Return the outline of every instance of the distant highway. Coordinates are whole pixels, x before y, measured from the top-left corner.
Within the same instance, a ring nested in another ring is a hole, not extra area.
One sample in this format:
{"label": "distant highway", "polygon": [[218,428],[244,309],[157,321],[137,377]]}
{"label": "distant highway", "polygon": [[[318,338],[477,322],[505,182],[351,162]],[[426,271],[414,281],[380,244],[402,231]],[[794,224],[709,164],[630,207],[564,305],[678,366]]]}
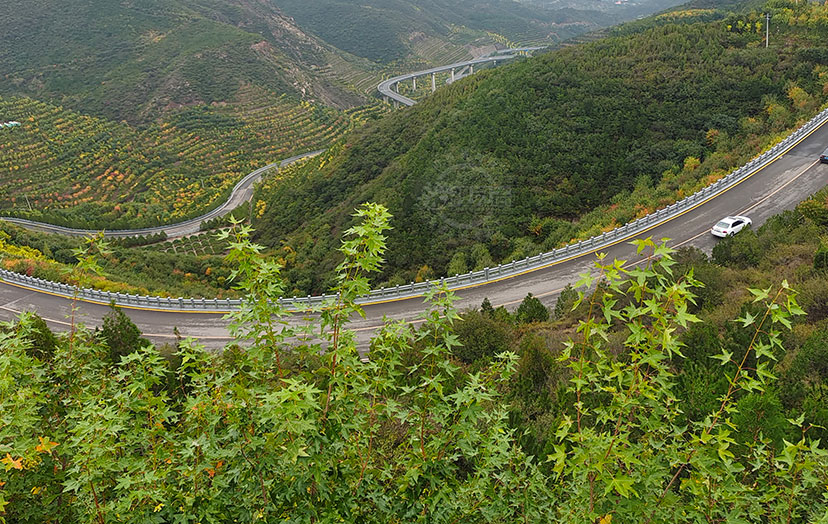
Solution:
{"label": "distant highway", "polygon": [[541,47],[528,47],[524,48],[508,49],[497,51],[495,55],[456,63],[393,77],[380,83],[377,90],[385,97],[406,106],[413,106],[417,101],[400,94],[392,88],[404,81],[409,81],[416,82],[417,78],[423,77],[431,75],[432,89],[436,88],[436,81],[433,75],[440,72],[451,71],[452,75],[451,81],[455,81],[454,72],[466,68],[472,68],[477,65],[514,59],[521,55],[517,53],[526,53],[542,49]]}
{"label": "distant highway", "polygon": [[[226,215],[252,198],[254,186],[262,177],[266,173],[276,168],[281,169],[298,161],[320,155],[325,150],[319,150],[294,156],[281,161],[267,165],[248,174],[234,186],[228,199],[218,207],[198,217],[175,224],[154,227],[125,230],[104,230],[105,236],[109,238],[144,236],[166,233],[168,238],[175,238],[191,234],[198,233],[202,222]],[[30,230],[69,236],[86,236],[99,232],[100,230],[70,228],[46,223],[11,217],[0,217],[1,220],[15,224]]]}

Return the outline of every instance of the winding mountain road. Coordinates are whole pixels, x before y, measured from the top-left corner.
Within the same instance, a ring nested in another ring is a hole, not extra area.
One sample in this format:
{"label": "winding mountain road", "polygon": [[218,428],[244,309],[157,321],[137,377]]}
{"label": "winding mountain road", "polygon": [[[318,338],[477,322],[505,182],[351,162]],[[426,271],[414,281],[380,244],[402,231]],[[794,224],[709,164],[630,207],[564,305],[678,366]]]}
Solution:
{"label": "winding mountain road", "polygon": [[[178,223],[154,227],[124,230],[107,230],[103,232],[107,238],[117,238],[154,235],[164,232],[168,238],[175,238],[192,234],[199,232],[202,222],[226,215],[241,205],[250,201],[253,195],[254,186],[267,172],[276,168],[281,169],[299,161],[321,154],[325,150],[319,150],[293,156],[284,160],[267,165],[255,170],[247,175],[235,185],[226,201],[216,208],[198,217]],[[0,220],[15,224],[30,230],[69,236],[87,236],[99,232],[99,230],[70,228],[36,221],[11,217],[0,217]]]}
{"label": "winding mountain road", "polygon": [[[749,215],[757,228],[775,214],[794,207],[802,200],[828,184],[828,165],[818,163],[818,157],[828,144],[828,123],[803,138],[783,155],[724,193],[638,235],[672,239],[671,246],[694,246],[709,252],[717,240],[709,232],[711,225],[721,217],[733,214]],[[516,306],[529,292],[551,306],[564,286],[577,280],[578,274],[591,269],[595,259],[594,252],[568,259],[547,267],[504,280],[457,290],[459,308],[478,307],[484,298],[489,298],[493,305]],[[157,342],[174,342],[173,328],[177,327],[182,336],[195,338],[210,348],[220,348],[231,340],[221,314],[193,313],[132,309],[126,311],[147,337]],[[26,289],[0,281],[0,319],[10,320],[24,311],[36,310],[53,328],[64,330],[68,328],[72,302],[68,299]],[[363,345],[383,322],[383,318],[417,322],[423,309],[422,297],[369,304],[365,306],[366,318],[356,318],[351,324]],[[77,319],[89,326],[98,326],[109,308],[98,304],[78,303]],[[636,260],[635,250],[626,239],[601,250],[610,257],[632,261]],[[294,323],[301,323],[299,316],[289,319]]]}

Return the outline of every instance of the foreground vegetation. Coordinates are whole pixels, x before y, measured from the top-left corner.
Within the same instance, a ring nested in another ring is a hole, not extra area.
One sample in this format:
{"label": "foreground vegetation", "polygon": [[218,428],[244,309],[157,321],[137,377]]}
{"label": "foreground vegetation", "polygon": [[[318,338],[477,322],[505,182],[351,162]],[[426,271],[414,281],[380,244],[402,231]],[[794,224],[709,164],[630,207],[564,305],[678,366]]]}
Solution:
{"label": "foreground vegetation", "polygon": [[588,44],[568,48],[478,74],[440,91],[415,107],[394,114],[350,135],[335,149],[256,196],[268,205],[256,224],[258,242],[277,247],[285,238],[303,264],[285,272],[291,283],[307,292],[320,292],[331,285],[337,260],[328,255],[335,246],[336,232],[351,226],[350,209],[364,201],[384,202],[394,214],[396,230],[389,238],[388,263],[376,283],[391,285],[468,271],[537,254],[608,230],[671,203],[712,182],[776,142],[826,104],[828,72],[824,61],[826,5],[775,1],[766,6],[775,14],[771,46],[764,49],[760,10],[738,14],[710,9],[684,9],[619,28],[610,37]]}
{"label": "foreground vegetation", "polygon": [[[721,273],[747,263],[744,280],[765,281],[763,255],[796,252],[812,266],[790,263],[787,273],[825,279],[824,266],[795,246],[827,232],[825,196],[766,225],[757,235],[749,230],[721,244],[714,256],[733,267],[724,269],[699,260],[696,271],[687,267],[688,256],[647,240],[637,242],[647,264],[625,270],[621,261],[598,260],[595,276],[584,275],[581,294],[564,293],[554,316],[565,324],[549,325],[549,311],[530,296],[514,315],[486,304],[482,313],[457,314],[450,293],[436,289],[428,298],[422,323],[415,326],[387,321],[370,342],[370,362],[363,362],[346,320],[359,309],[353,302],[383,262],[389,215],[380,205],[362,206],[341,247],[337,301],[327,305],[307,328],[297,328],[269,301],[284,292],[280,263],[261,258],[245,227],[230,234],[236,286],[246,297],[244,310],[234,316],[233,330],[238,342],[219,355],[209,354],[187,340],[173,348],[154,348],[140,338],[125,316],[113,311],[99,334],[74,325],[70,334],[54,336],[37,317],[28,313],[0,333],[0,506],[5,522],[229,522],[233,521],[488,522],[828,522],[828,455],[817,439],[812,409],[802,413],[794,400],[789,417],[780,406],[776,391],[806,392],[802,399],[824,387],[825,340],[805,321],[794,290],[776,274],[746,294],[720,281]],[[494,341],[497,329],[506,334],[506,347],[483,351],[471,340]],[[731,308],[722,323],[698,321],[725,305]],[[556,343],[542,336],[549,329],[565,329]],[[757,249],[757,259],[743,256],[754,244],[777,249]],[[79,270],[94,271],[95,259],[85,259]]]}

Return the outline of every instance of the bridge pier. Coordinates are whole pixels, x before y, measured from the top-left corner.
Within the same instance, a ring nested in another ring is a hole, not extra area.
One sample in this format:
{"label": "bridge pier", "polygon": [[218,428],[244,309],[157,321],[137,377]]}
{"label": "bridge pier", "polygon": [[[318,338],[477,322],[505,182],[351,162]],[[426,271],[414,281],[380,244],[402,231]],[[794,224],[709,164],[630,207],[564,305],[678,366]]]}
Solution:
{"label": "bridge pier", "polygon": [[451,82],[453,83],[455,80],[455,68],[452,68],[451,71]]}
{"label": "bridge pier", "polygon": [[431,75],[431,79],[432,93],[436,91],[436,73],[432,73]]}
{"label": "bridge pier", "polygon": [[413,82],[413,91],[416,91],[417,89],[417,77],[414,77],[412,78]]}
{"label": "bridge pier", "polygon": [[470,66],[469,72],[470,76],[472,74],[474,74],[474,66],[472,63]]}

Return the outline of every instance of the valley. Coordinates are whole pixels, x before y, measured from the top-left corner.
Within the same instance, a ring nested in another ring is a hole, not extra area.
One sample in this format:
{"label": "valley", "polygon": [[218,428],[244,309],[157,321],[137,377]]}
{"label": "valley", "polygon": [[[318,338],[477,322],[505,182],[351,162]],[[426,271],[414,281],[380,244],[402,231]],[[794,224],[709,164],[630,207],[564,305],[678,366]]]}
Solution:
{"label": "valley", "polygon": [[828,143],[828,5],[780,0],[696,0],[674,7],[659,0],[359,0],[68,0],[10,0],[0,11],[0,237],[0,524],[312,522],[409,523],[828,523],[828,165],[820,159]]}

